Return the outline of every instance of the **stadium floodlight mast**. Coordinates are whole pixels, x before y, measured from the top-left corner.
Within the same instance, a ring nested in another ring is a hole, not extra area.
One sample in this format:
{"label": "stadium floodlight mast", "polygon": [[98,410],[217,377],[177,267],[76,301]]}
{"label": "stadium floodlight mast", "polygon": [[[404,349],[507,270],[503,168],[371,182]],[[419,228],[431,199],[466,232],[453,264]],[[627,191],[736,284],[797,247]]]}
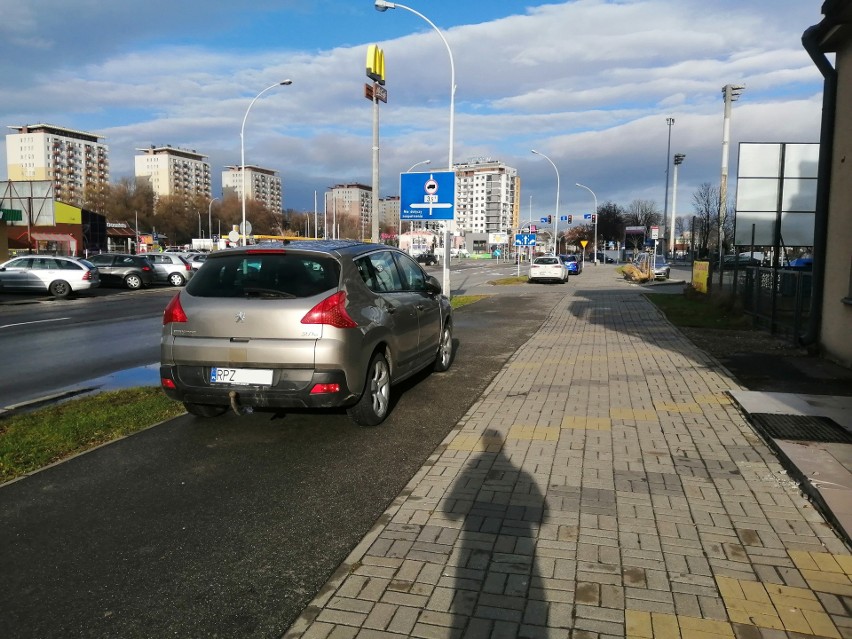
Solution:
{"label": "stadium floodlight mast", "polygon": [[292,84],[292,80],[288,79],[271,85],[262,90],[253,98],[246,111],[243,119],[240,133],[241,149],[241,171],[242,191],[241,196],[242,220],[241,233],[243,247],[247,244],[248,235],[246,225],[246,171],[244,137],[245,124],[250,111],[255,102],[266,92],[278,86],[287,86]]}
{"label": "stadium floodlight mast", "polygon": [[[421,13],[406,5],[385,0],[375,0],[374,5],[375,9],[380,12],[398,8],[406,10],[422,19],[435,30],[443,42],[449,56],[451,76],[449,125],[448,172],[454,172],[454,166],[454,98],[456,90],[455,69],[453,54],[448,42],[442,32],[431,20]],[[443,259],[443,292],[450,298],[450,277],[448,259]],[[444,242],[445,257],[449,255],[449,246],[450,234],[449,225],[445,225]]]}
{"label": "stadium floodlight mast", "polygon": [[579,183],[575,183],[576,186],[584,189],[588,191],[592,194],[594,201],[594,259],[593,263],[597,265],[598,244],[597,239],[598,239],[597,228],[598,221],[597,208],[598,210],[596,194],[588,187],[584,185]]}
{"label": "stadium floodlight mast", "polygon": [[556,200],[554,220],[554,255],[558,255],[558,232],[559,210],[560,188],[560,178],[558,169],[552,160],[546,155],[536,150],[532,149],[531,152],[544,158],[552,165],[556,173]]}

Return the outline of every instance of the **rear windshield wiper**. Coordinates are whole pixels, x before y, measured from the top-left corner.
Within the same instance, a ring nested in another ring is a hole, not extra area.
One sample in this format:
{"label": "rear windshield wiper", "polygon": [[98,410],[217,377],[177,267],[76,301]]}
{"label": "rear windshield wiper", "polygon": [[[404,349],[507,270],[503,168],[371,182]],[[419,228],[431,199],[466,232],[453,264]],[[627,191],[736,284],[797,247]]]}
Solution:
{"label": "rear windshield wiper", "polygon": [[248,288],[244,288],[243,291],[246,297],[266,297],[283,298],[292,299],[297,297],[290,293],[275,289],[256,287],[252,287]]}

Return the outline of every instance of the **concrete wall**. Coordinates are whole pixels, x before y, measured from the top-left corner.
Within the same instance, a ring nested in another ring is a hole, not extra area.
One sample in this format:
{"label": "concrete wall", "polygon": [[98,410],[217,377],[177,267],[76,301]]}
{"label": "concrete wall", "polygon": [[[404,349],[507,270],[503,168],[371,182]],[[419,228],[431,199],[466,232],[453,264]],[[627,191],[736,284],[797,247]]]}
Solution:
{"label": "concrete wall", "polygon": [[852,38],[846,38],[846,42],[837,50],[835,67],[838,73],[838,89],[831,186],[829,205],[828,238],[826,253],[826,271],[821,332],[821,343],[827,357],[846,366],[852,366]]}

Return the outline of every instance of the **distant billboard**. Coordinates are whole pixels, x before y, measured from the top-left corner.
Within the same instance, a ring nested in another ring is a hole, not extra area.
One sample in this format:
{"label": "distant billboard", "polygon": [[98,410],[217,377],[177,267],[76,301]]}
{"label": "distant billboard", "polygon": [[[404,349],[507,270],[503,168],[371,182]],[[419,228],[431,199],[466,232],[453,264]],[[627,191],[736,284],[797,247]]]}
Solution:
{"label": "distant billboard", "polygon": [[735,244],[741,246],[747,245],[772,246],[779,244],[789,247],[800,246],[813,246],[819,151],[819,144],[807,143],[740,143],[739,148],[736,206]]}

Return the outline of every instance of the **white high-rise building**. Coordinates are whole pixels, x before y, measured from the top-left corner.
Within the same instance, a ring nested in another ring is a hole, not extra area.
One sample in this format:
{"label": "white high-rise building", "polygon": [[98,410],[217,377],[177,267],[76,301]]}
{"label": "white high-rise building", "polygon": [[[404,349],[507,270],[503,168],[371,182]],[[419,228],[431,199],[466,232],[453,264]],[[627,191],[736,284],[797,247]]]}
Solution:
{"label": "white high-rise building", "polygon": [[476,158],[465,163],[455,164],[456,184],[456,206],[455,219],[457,228],[466,233],[492,233],[505,232],[518,227],[519,215],[520,182],[516,169],[507,166],[499,161],[488,158]]}
{"label": "white high-rise building", "polygon": [[[279,214],[282,210],[282,183],[278,172],[273,170],[251,165],[246,165],[245,181],[248,201],[252,199],[262,203],[272,212]],[[222,183],[223,193],[226,197],[230,192],[242,200],[243,179],[241,166],[228,166],[222,174]]]}
{"label": "white high-rise building", "polygon": [[176,148],[170,146],[152,147],[136,149],[142,154],[135,156],[135,172],[136,180],[148,180],[156,197],[181,195],[189,197],[196,196],[211,197],[211,173],[210,164],[204,160],[207,156],[188,150]]}
{"label": "white high-rise building", "polygon": [[348,221],[350,228],[358,239],[370,238],[372,233],[372,187],[358,183],[337,184],[325,192],[324,198],[325,212],[330,226],[335,220],[339,227],[343,227],[341,232],[346,233],[345,222]]}
{"label": "white high-rise building", "polygon": [[109,171],[108,146],[100,142],[103,137],[96,134],[44,124],[7,127],[18,132],[6,135],[7,172],[9,181],[52,181],[54,185],[54,198],[71,204],[82,205],[86,189],[109,183]]}

